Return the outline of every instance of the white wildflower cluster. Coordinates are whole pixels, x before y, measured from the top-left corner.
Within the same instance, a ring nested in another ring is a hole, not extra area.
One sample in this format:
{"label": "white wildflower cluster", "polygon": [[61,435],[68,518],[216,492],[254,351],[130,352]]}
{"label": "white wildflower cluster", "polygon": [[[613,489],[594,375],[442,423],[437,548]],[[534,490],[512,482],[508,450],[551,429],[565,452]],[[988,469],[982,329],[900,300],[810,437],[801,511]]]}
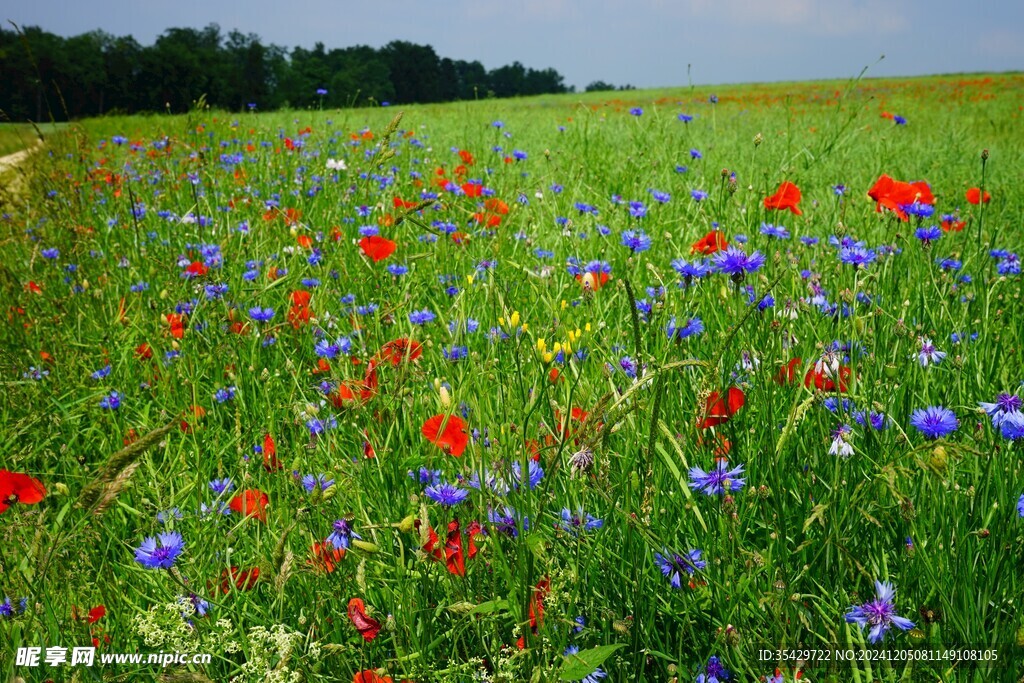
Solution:
{"label": "white wildflower cluster", "polygon": [[247,645],[244,649],[247,661],[242,667],[239,675],[232,679],[233,683],[299,683],[303,677],[299,671],[291,671],[288,665],[293,653],[303,639],[302,634],[289,630],[284,624],[277,624],[268,629],[262,626],[252,627],[247,633]]}
{"label": "white wildflower cluster", "polygon": [[198,651],[199,637],[195,630],[187,621],[194,615],[194,606],[190,603],[182,603],[176,601],[151,607],[147,612],[135,616],[133,623],[133,632],[140,637],[147,646],[163,651]]}

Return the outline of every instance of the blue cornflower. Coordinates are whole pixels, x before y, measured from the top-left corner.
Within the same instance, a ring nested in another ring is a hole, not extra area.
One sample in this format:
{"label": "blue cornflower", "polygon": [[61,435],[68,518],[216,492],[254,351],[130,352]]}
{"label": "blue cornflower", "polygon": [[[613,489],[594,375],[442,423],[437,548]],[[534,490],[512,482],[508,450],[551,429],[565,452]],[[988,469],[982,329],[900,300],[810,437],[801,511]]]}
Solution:
{"label": "blue cornflower", "polygon": [[304,489],[309,493],[311,493],[318,489],[324,491],[334,485],[334,479],[327,479],[325,474],[314,475],[312,474],[303,475],[301,482]]}
{"label": "blue cornflower", "polygon": [[[599,667],[594,670],[594,671],[580,679],[575,679],[580,683],[597,683],[602,679],[606,678],[607,674],[604,670]],[[570,645],[563,651],[563,656],[567,658],[578,653],[580,649],[574,645]]]}
{"label": "blue cornflower", "polygon": [[931,406],[924,409],[915,410],[911,415],[910,424],[921,432],[929,439],[935,439],[949,435],[959,427],[959,422],[954,412],[942,406]]}
{"label": "blue cornflower", "polygon": [[234,399],[236,394],[236,387],[232,386],[224,387],[217,390],[214,395],[214,399],[219,403],[224,403]]}
{"label": "blue cornflower", "polygon": [[760,230],[761,234],[779,239],[790,239],[790,232],[783,226],[777,226],[770,224],[762,223]]}
{"label": "blue cornflower", "polygon": [[92,373],[91,376],[93,379],[98,380],[105,378],[112,372],[112,368],[108,363],[104,367]]}
{"label": "blue cornflower", "polygon": [[637,365],[635,361],[628,356],[624,356],[619,360],[619,365],[628,378],[635,378],[637,375]]}
{"label": "blue cornflower", "polygon": [[708,198],[709,194],[705,191],[697,189],[693,189],[690,193],[693,200],[697,202],[700,202]]}
{"label": "blue cornflower", "polygon": [[745,469],[740,465],[730,470],[726,461],[719,459],[709,473],[698,467],[691,468],[689,472],[691,480],[689,486],[695,491],[701,491],[709,496],[723,494],[727,491],[739,491],[745,484],[744,479],[738,478]]}
{"label": "blue cornflower", "polygon": [[468,346],[453,345],[449,348],[451,349],[442,347],[442,354],[445,359],[451,362],[462,360],[468,357]]}
{"label": "blue cornflower", "polygon": [[118,391],[114,390],[107,395],[102,397],[99,404],[100,408],[106,410],[115,410],[119,408],[121,404],[121,395]]}
{"label": "blue cornflower", "polygon": [[336,343],[332,343],[326,339],[322,339],[317,341],[314,347],[314,350],[317,356],[330,360],[335,358],[341,350],[340,346]]}
{"label": "blue cornflower", "polygon": [[729,275],[735,281],[742,280],[745,273],[752,273],[758,271],[766,261],[766,257],[757,250],[749,255],[739,248],[731,245],[726,250],[716,252],[711,259],[712,267],[718,272]]}
{"label": "blue cornflower", "polygon": [[1018,501],[1017,506],[1018,513],[1020,517],[1024,517],[1024,495],[1023,493]]}
{"label": "blue cornflower", "polygon": [[[528,460],[528,472],[529,488],[534,489],[539,485],[545,474],[541,466],[535,460]],[[518,460],[512,463],[512,468],[515,479],[518,483],[522,481],[521,464]]]}
{"label": "blue cornflower", "polygon": [[266,308],[254,307],[249,309],[249,316],[254,320],[258,322],[268,322],[275,316],[275,311],[271,308]]}
{"label": "blue cornflower", "polygon": [[1001,275],[1015,275],[1020,274],[1021,270],[1020,262],[1017,253],[1007,253],[997,264],[997,272]]}
{"label": "blue cornflower", "polygon": [[216,479],[209,481],[208,486],[215,495],[220,496],[230,492],[236,487],[230,477],[221,479]]}
{"label": "blue cornflower", "polygon": [[704,277],[712,271],[707,262],[702,260],[697,260],[690,262],[680,258],[672,261],[671,266],[684,280],[688,284],[694,279],[698,279]]}
{"label": "blue cornflower", "polygon": [[27,605],[27,599],[23,598],[20,602],[20,610],[14,605],[11,597],[5,595],[5,599],[0,604],[0,617],[11,618],[19,614],[24,612]]}
{"label": "blue cornflower", "polygon": [[717,656],[711,656],[706,664],[704,672],[700,673],[695,679],[695,683],[722,683],[730,679],[731,673],[721,663]]}
{"label": "blue cornflower", "polygon": [[650,192],[653,198],[658,202],[663,204],[669,202],[672,196],[668,193],[652,189]]}
{"label": "blue cornflower", "polygon": [[180,533],[173,531],[159,534],[157,538],[147,536],[135,552],[135,561],[149,569],[170,569],[182,551],[184,546],[183,539]]}
{"label": "blue cornflower", "polygon": [[59,249],[55,248],[46,248],[40,252],[43,257],[49,259],[53,260],[58,258],[60,254]]}
{"label": "blue cornflower", "polygon": [[854,419],[860,426],[865,427],[869,426],[876,431],[882,431],[886,426],[887,422],[884,414],[872,411],[858,410],[854,412]]}
{"label": "blue cornflower", "polygon": [[[204,288],[206,299],[211,301],[222,298],[229,290],[228,284],[207,284]],[[148,283],[146,287],[148,290]]]}
{"label": "blue cornflower", "polygon": [[[514,538],[518,536],[519,532],[519,525],[518,521],[521,516],[514,508],[508,506],[504,506],[501,511],[492,509],[488,510],[488,521],[494,524],[495,530],[508,536]],[[529,531],[529,519],[526,517],[522,517],[522,528]]]}
{"label": "blue cornflower", "polygon": [[944,258],[940,257],[935,259],[935,263],[944,271],[959,271],[962,267],[962,261],[951,257]]}
{"label": "blue cornflower", "polygon": [[846,186],[843,184],[838,184],[833,187],[833,191],[836,196],[843,196],[846,191]]}
{"label": "blue cornflower", "polygon": [[915,236],[921,241],[923,245],[928,245],[932,242],[939,239],[943,234],[941,229],[936,225],[918,227],[915,231]]}
{"label": "blue cornflower", "polygon": [[903,126],[907,125],[907,119],[900,115],[894,115],[893,120],[895,124]]}
{"label": "blue cornflower", "polygon": [[1018,413],[1024,405],[1020,397],[1014,394],[1004,393],[999,393],[993,403],[979,402],[979,407],[985,411],[990,417],[994,428],[998,428],[1006,418],[1013,414]]}
{"label": "blue cornflower", "polygon": [[852,247],[842,247],[839,253],[839,260],[843,263],[854,266],[854,268],[860,267],[865,268],[876,260],[876,251],[862,247],[854,246]]}
{"label": "blue cornflower", "polygon": [[710,104],[717,104],[719,100],[718,101],[718,96],[715,94],[711,94],[708,100]]}
{"label": "blue cornflower", "polygon": [[353,531],[352,527],[348,519],[338,519],[333,524],[333,532],[326,538],[326,542],[330,544],[336,549],[349,549],[352,538],[361,540],[361,536]]}
{"label": "blue cornflower", "polygon": [[694,121],[694,116],[684,113],[680,113],[677,118],[680,122],[687,123]]}
{"label": "blue cornflower", "polygon": [[418,477],[419,482],[423,484],[436,485],[441,481],[441,470],[431,470],[425,467],[421,467],[418,472],[418,473],[410,471],[409,476],[414,479]]}
{"label": "blue cornflower", "polygon": [[847,623],[855,623],[862,628],[870,626],[868,641],[873,644],[882,641],[891,627],[895,626],[905,631],[914,627],[914,623],[907,619],[897,615],[893,602],[895,591],[890,583],[875,581],[876,599],[862,605],[852,607],[845,617]]}
{"label": "blue cornflower", "polygon": [[918,358],[922,367],[926,367],[930,364],[938,365],[946,356],[946,352],[940,351],[936,348],[930,339],[921,337],[919,340],[921,345],[920,351],[918,353]]}
{"label": "blue cornflower", "polygon": [[643,218],[646,214],[647,210],[643,202],[637,201],[630,201],[628,205],[628,209],[631,216],[635,218]]}
{"label": "blue cornflower", "polygon": [[469,496],[469,491],[449,482],[443,482],[436,485],[428,486],[424,491],[425,495],[435,502],[443,506],[452,507],[465,501]]}
{"label": "blue cornflower", "polygon": [[907,214],[923,219],[929,218],[934,214],[935,210],[934,206],[916,201],[911,204],[899,207],[904,210]]}
{"label": "blue cornflower", "polygon": [[651,246],[651,238],[641,229],[635,230],[627,230],[622,233],[621,240],[621,244],[631,250],[633,254],[648,250]]}
{"label": "blue cornflower", "polygon": [[321,97],[327,95],[328,91],[324,88],[319,88],[316,90],[316,94]]}
{"label": "blue cornflower", "polygon": [[386,269],[391,275],[395,277],[399,277],[408,273],[408,267],[403,264],[393,263],[395,264],[389,264]]}
{"label": "blue cornflower", "polygon": [[424,309],[420,311],[414,311],[408,315],[411,323],[418,325],[424,325],[431,322],[436,319],[435,314],[428,309]]}
{"label": "blue cornflower", "polygon": [[568,508],[563,508],[561,514],[562,524],[556,526],[560,529],[574,534],[583,531],[591,531],[599,529],[603,527],[603,520],[595,517],[589,513],[585,513],[582,508],[578,508],[574,515]]}
{"label": "blue cornflower", "polygon": [[691,158],[695,160],[702,159],[702,154],[699,150],[695,149],[691,149],[690,154]]}
{"label": "blue cornflower", "polygon": [[1024,438],[1024,414],[1018,412],[1014,412],[1007,415],[1000,425],[1000,431],[1003,437],[1009,440],[1013,441]]}
{"label": "blue cornflower", "polygon": [[642,116],[643,112],[643,109],[639,107],[635,107],[630,109],[630,114],[637,117]]}
{"label": "blue cornflower", "polygon": [[665,554],[655,553],[655,558],[664,576],[669,577],[670,585],[674,588],[681,588],[681,575],[685,573],[692,576],[697,571],[706,568],[706,562],[700,559],[703,551],[696,549],[692,549],[685,555],[681,555],[665,550]]}
{"label": "blue cornflower", "polygon": [[700,319],[695,317],[689,319],[681,326],[677,326],[675,315],[670,320],[666,327],[666,331],[667,337],[671,340],[680,341],[689,337],[702,334],[705,328],[703,323]]}

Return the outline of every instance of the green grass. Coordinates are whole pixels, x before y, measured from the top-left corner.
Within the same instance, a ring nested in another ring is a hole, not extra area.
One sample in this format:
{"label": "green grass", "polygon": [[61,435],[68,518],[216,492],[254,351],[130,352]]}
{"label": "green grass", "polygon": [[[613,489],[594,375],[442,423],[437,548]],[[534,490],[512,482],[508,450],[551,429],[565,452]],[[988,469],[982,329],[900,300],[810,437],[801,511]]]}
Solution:
{"label": "green grass", "polygon": [[[14,506],[0,516],[0,595],[30,599],[27,613],[0,620],[2,674],[42,680],[49,670],[13,667],[12,647],[102,644],[101,652],[207,651],[213,664],[184,666],[199,680],[273,680],[286,669],[308,680],[350,680],[359,670],[380,669],[396,681],[555,680],[587,673],[564,648],[619,646],[601,665],[611,681],[692,681],[714,655],[742,682],[771,674],[779,662],[758,660],[760,649],[835,647],[877,652],[843,615],[873,598],[876,579],[896,585],[895,612],[916,622],[915,631],[890,630],[885,648],[998,647],[998,665],[974,669],[943,661],[811,665],[803,680],[1011,681],[1017,673],[1024,525],[1015,508],[1024,488],[1019,445],[1003,438],[977,404],[1020,390],[1023,331],[1019,276],[1000,275],[990,249],[1021,250],[1024,154],[1019,141],[1021,76],[981,76],[685,89],[406,107],[393,135],[386,130],[398,109],[112,118],[81,122],[53,142],[24,205],[8,209],[3,235],[6,323],[0,328],[6,394],[1,405],[3,467],[37,477],[48,491],[41,504]],[[882,172],[902,181],[927,180],[936,198],[935,218],[956,212],[966,227],[922,245],[914,229],[865,196]],[[671,264],[716,224],[731,242],[766,255],[765,267],[738,282],[718,273],[684,288]],[[475,157],[464,178],[480,178],[509,208],[492,230],[473,221],[483,200],[446,194],[417,212],[395,209],[394,198],[417,202],[442,167],[453,180],[461,149]],[[377,367],[378,384],[365,401],[336,406],[320,391],[322,381],[357,389],[383,343],[407,336],[423,343],[420,359]],[[456,516],[463,530],[480,521],[479,551],[458,577],[422,550],[432,525],[443,543]],[[223,477],[269,496],[265,521],[198,511],[219,502],[207,482]],[[689,468],[711,469],[723,439],[746,484],[727,498],[691,490]],[[420,434],[425,419],[441,413],[464,414],[474,438],[460,459],[447,455]],[[430,502],[414,472],[439,469],[444,482],[480,476],[486,484],[451,510]],[[329,574],[310,564],[311,550],[344,517],[362,537]],[[171,571],[147,569],[133,559],[142,539],[172,528],[186,545]],[[851,377],[845,393],[805,389],[803,376],[837,342]],[[954,410],[960,427],[948,437],[930,442],[909,423],[913,411],[937,404]],[[654,554],[700,549],[707,566],[672,589]],[[744,390],[744,407],[715,428],[698,428],[711,391]],[[878,257],[866,270],[840,263],[829,236],[861,239]],[[763,202],[785,178],[801,187],[803,216],[765,210]],[[608,284],[590,293],[566,269],[569,258],[611,265]],[[375,264],[356,245],[366,224],[398,244],[392,257]],[[345,612],[351,598],[362,599],[383,630],[365,643]],[[288,316],[295,290],[311,290],[312,321],[294,328]],[[701,318],[705,332],[676,343],[665,333],[671,319]],[[586,532],[561,529],[563,507],[604,520]],[[843,400],[886,417],[880,432],[857,423],[853,409],[825,407]],[[318,368],[317,329],[327,343],[346,337],[352,347]],[[230,567],[260,570],[254,585],[218,590]],[[209,602],[209,616],[183,621],[177,602],[193,594]],[[651,249],[634,254],[620,243],[622,231],[639,228],[652,238]],[[514,483],[534,452],[545,474],[534,489]],[[326,495],[307,493],[291,473],[335,479]],[[257,451],[271,433],[283,469],[269,472]],[[848,458],[828,453],[840,424],[850,425]],[[948,354],[938,365],[920,365],[921,337]],[[589,447],[595,456],[591,471],[574,475],[570,458]],[[964,191],[981,185],[993,195],[989,205],[968,205]],[[185,263],[206,260],[212,268],[196,280],[181,277]],[[635,219],[612,195],[645,202],[647,216]],[[273,644],[257,630],[279,625],[296,637]],[[155,666],[109,667],[130,678],[154,676]],[[796,383],[778,384],[775,374],[797,356]],[[787,227],[789,241],[760,234],[764,222]],[[176,309],[188,311],[182,339],[170,334]],[[93,624],[73,618],[102,603],[107,614]],[[508,506],[516,510],[514,527],[487,520]],[[272,322],[250,320],[253,306],[274,308]],[[420,327],[408,315],[425,308],[437,319]],[[326,159],[344,158],[349,169],[332,177]],[[121,407],[104,411],[100,400],[116,389]],[[546,580],[542,620],[531,597]],[[205,284],[227,284],[222,298],[207,298]],[[960,260],[959,272],[939,269],[938,257]],[[99,680],[100,669],[78,668],[82,680]],[[470,236],[456,244],[444,222]],[[235,398],[219,403],[214,393],[228,386]],[[302,212],[293,226],[282,217],[285,208]],[[213,219],[172,221],[159,212]],[[301,150],[286,149],[307,128]],[[627,355],[641,379],[622,370]],[[771,294],[774,308],[751,306]]]}

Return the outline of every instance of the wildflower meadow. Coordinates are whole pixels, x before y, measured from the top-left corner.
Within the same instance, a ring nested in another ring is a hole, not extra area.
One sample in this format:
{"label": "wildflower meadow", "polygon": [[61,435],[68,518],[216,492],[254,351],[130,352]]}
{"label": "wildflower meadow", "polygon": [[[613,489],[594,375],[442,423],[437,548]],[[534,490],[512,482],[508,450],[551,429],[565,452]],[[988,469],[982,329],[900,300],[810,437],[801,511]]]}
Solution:
{"label": "wildflower meadow", "polygon": [[[65,125],[16,170],[20,190],[6,194],[1,226],[0,680],[469,682],[1018,681],[1024,669],[1024,402],[1024,322],[1019,255],[1024,247],[1023,77],[1011,74],[823,82],[562,95],[430,105],[231,113],[196,104],[191,114],[93,118]],[[202,653],[207,662],[99,663],[103,653]],[[95,665],[70,667],[73,648],[94,648]],[[39,647],[38,667],[14,656]]]}

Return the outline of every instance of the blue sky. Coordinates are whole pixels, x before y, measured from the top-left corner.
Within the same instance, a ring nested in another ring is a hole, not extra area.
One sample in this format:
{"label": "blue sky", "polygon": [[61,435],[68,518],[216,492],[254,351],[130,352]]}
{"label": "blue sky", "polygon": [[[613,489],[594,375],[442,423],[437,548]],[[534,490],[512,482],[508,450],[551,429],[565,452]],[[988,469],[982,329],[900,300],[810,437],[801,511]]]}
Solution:
{"label": "blue sky", "polygon": [[579,89],[596,79],[642,87],[686,85],[688,63],[695,84],[850,77],[871,63],[870,76],[1024,69],[1024,3],[1020,0],[641,0],[369,0],[307,0],[299,3],[280,0],[176,0],[167,3],[148,0],[0,0],[0,20],[38,26],[66,37],[99,28],[116,35],[130,34],[147,45],[167,27],[220,25],[225,33],[234,28],[288,48],[323,42],[328,48],[364,44],[377,47],[397,38],[432,45],[441,56],[480,61],[489,69],[517,60],[532,68],[554,67]]}

